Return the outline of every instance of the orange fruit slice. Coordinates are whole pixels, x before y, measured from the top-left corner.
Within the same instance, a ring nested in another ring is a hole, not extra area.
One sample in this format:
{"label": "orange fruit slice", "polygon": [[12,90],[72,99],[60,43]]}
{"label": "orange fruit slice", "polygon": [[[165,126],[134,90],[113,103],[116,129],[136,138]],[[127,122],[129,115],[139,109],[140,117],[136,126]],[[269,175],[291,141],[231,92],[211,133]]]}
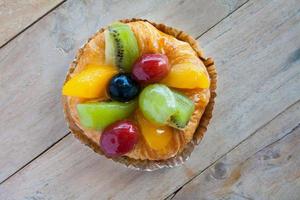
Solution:
{"label": "orange fruit slice", "polygon": [[70,79],[70,80],[65,83],[62,90],[62,94],[68,96],[73,96],[83,98],[98,98],[105,97],[106,95],[106,89],[108,84],[110,80],[114,75],[118,73],[117,69],[113,67],[109,66],[91,65],[84,70]]}
{"label": "orange fruit slice", "polygon": [[158,126],[153,124],[146,119],[140,111],[138,111],[136,115],[137,120],[142,134],[145,140],[149,147],[155,150],[160,150],[165,148],[169,143],[171,141],[173,132],[171,127],[167,126]]}
{"label": "orange fruit slice", "polygon": [[192,89],[199,88],[209,88],[210,82],[210,81],[206,73],[205,69],[198,66],[192,63],[180,63],[182,64],[177,64],[173,65],[168,75],[160,82],[168,86],[176,88]]}

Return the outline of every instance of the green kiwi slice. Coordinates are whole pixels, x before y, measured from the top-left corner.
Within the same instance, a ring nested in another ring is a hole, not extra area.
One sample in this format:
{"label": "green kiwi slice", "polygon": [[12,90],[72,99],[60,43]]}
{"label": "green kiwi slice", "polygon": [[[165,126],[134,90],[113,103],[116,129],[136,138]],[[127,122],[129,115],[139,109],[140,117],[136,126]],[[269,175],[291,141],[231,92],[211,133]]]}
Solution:
{"label": "green kiwi slice", "polygon": [[184,95],[179,92],[175,91],[172,91],[176,101],[176,111],[171,117],[169,121],[169,125],[173,127],[178,129],[182,129],[186,126],[189,121],[191,116],[195,109],[195,107],[194,102]]}
{"label": "green kiwi slice", "polygon": [[112,123],[116,122],[116,121],[124,119],[130,116],[135,109],[137,105],[137,102],[138,101],[134,100],[127,103],[117,102],[118,101],[106,102],[95,102],[79,104],[77,106],[77,110],[79,115],[80,123],[86,128],[91,128],[97,130],[103,130],[104,128]]}
{"label": "green kiwi slice", "polygon": [[134,63],[139,56],[139,50],[137,41],[133,32],[128,24],[117,22],[112,24],[108,28],[104,33],[105,37],[105,56],[106,64],[111,65],[116,65],[125,72],[131,72],[132,67]]}

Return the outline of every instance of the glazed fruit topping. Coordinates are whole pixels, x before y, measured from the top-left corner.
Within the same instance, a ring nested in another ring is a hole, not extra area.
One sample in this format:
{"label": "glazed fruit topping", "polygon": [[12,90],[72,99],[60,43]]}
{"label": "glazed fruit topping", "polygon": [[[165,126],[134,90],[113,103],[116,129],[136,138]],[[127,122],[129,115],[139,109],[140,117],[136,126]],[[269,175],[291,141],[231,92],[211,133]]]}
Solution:
{"label": "glazed fruit topping", "polygon": [[192,89],[199,88],[209,88],[210,82],[210,81],[205,71],[205,66],[201,67],[192,63],[183,63],[179,64],[173,65],[170,71],[166,77],[161,81],[161,83],[171,87],[178,88]]}
{"label": "glazed fruit topping", "polygon": [[131,100],[135,98],[139,93],[140,88],[138,84],[131,78],[130,74],[117,74],[119,75],[115,75],[110,81],[108,91],[109,89],[109,94],[112,99],[117,101],[126,102]]}
{"label": "glazed fruit topping", "polygon": [[137,120],[142,134],[146,142],[151,149],[157,150],[161,150],[165,148],[170,142],[172,138],[173,132],[172,128],[166,125],[160,126],[158,126],[148,121],[139,110],[136,115]]}
{"label": "glazed fruit topping", "polygon": [[114,157],[122,155],[127,153],[133,149],[135,145],[138,141],[139,135],[139,130],[135,123],[129,120],[123,120],[112,124],[106,128],[104,130],[101,136],[100,141],[100,145],[105,154],[109,157]]}
{"label": "glazed fruit topping", "polygon": [[172,92],[167,86],[160,84],[154,84],[147,86],[141,93],[139,97],[139,106],[145,117],[151,122],[157,125],[162,125],[166,124],[172,114],[173,115],[176,111],[176,101],[174,96]]}
{"label": "glazed fruit topping", "polygon": [[167,86],[160,84],[154,84],[146,87],[141,93],[139,99],[139,106],[142,112],[146,119],[153,123],[157,125],[169,125],[175,128],[179,129],[183,129],[187,124],[191,116],[195,109],[193,101],[188,98],[184,95],[178,92],[170,90]]}
{"label": "glazed fruit topping", "polygon": [[176,111],[171,117],[169,123],[169,125],[174,127],[175,128],[179,129],[183,129],[188,123],[195,109],[195,107],[194,102],[187,97],[181,93],[172,90],[174,96],[176,100]]}
{"label": "glazed fruit topping", "polygon": [[[185,95],[173,89],[177,88],[190,89],[209,88],[210,84],[210,80],[203,64],[199,61],[200,64],[190,62],[174,64],[174,59],[169,55],[171,66],[166,55],[157,53],[140,55],[140,51],[137,39],[129,24],[117,22],[112,24],[104,31],[105,47],[105,65],[91,65],[85,66],[85,69],[68,80],[65,84],[62,91],[63,95],[79,97],[88,99],[85,103],[77,104],[77,110],[81,126],[85,128],[103,131],[100,138],[100,146],[107,157],[114,157],[123,155],[131,151],[137,143],[141,131],[144,140],[150,148],[158,151],[162,151],[169,145],[172,140],[173,134],[173,127],[181,130],[185,128],[189,122],[195,110],[195,103]],[[135,119],[139,126],[129,119]],[[140,94],[141,87],[143,89]]]}
{"label": "glazed fruit topping", "polygon": [[170,70],[170,66],[169,65],[167,56],[163,54],[144,54],[142,57],[137,60],[133,67],[132,72],[132,77],[137,81],[142,84],[146,84],[153,83],[157,82],[161,80],[167,75]]}
{"label": "glazed fruit topping", "polygon": [[104,33],[105,37],[105,56],[106,64],[119,67],[122,70],[126,72],[131,72],[131,67],[132,69],[133,64],[139,56],[139,50],[137,41],[133,32],[128,25],[123,23],[118,22],[110,25]]}
{"label": "glazed fruit topping", "polygon": [[97,130],[102,130],[109,125],[119,120],[125,119],[126,118],[130,116],[137,106],[137,102],[136,101],[132,101],[127,103],[123,103],[114,101],[110,102],[95,102],[79,104],[77,105],[77,109],[80,121],[80,122],[83,126],[87,128],[91,128]]}
{"label": "glazed fruit topping", "polygon": [[62,90],[63,95],[79,97],[84,98],[102,98],[106,96],[106,91],[107,85],[109,81],[114,75],[118,73],[116,68],[110,66],[106,66],[90,65],[84,70],[66,82],[66,83],[63,87],[63,92]]}

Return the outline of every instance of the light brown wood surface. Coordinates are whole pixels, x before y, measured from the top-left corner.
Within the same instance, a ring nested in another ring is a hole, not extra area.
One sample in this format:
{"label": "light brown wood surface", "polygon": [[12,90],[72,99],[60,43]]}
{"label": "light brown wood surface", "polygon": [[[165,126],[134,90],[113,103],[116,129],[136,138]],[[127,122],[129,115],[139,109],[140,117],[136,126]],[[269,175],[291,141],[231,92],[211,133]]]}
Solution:
{"label": "light brown wood surface", "polygon": [[64,0],[0,0],[0,22],[1,26],[0,37],[0,46],[2,46],[16,35],[22,31],[27,27],[45,14]]}
{"label": "light brown wood surface", "polygon": [[297,200],[300,195],[299,186],[300,188],[300,158],[299,154],[300,150],[300,101],[298,101],[263,127],[257,131],[237,147],[224,156],[189,183],[183,186],[173,197],[173,199],[187,199],[191,200],[198,199],[200,200],[209,199],[279,199]]}
{"label": "light brown wood surface", "polygon": [[[297,0],[256,0],[250,1],[209,30],[198,27],[203,22],[193,21],[194,26],[182,24],[182,28],[188,31],[193,30],[192,35],[201,36],[199,40],[207,55],[215,57],[219,75],[217,104],[212,122],[202,143],[196,148],[191,157],[183,166],[172,169],[166,169],[148,173],[131,170],[97,155],[69,135],[64,138],[21,170],[0,185],[0,199],[164,199],[200,199],[199,190],[204,192],[206,199],[264,199],[275,193],[274,199],[297,199],[299,182],[299,150],[300,50],[300,6]],[[5,75],[0,77],[1,86],[8,95],[0,94],[1,102],[7,102],[3,107],[14,105],[25,97],[25,105],[34,110],[33,115],[20,107],[16,110],[3,109],[1,117],[0,126],[9,131],[8,135],[20,136],[25,134],[25,138],[20,141],[1,135],[0,142],[1,151],[0,156],[0,169],[5,171],[4,177],[17,169],[14,164],[21,166],[66,133],[59,111],[59,93],[55,93],[60,87],[63,77],[59,78],[66,70],[66,66],[73,56],[76,46],[95,30],[88,29],[83,33],[72,29],[76,23],[80,24],[78,16],[74,16],[74,20],[62,22],[64,18],[59,18],[57,13],[49,15],[17,38],[14,43],[0,50],[0,66]],[[175,25],[183,20],[193,20],[194,12],[181,13],[177,6],[186,5],[181,8],[185,10],[188,5],[197,10],[208,4],[192,4],[184,2],[177,5],[166,2],[165,6],[148,8],[143,5],[134,7],[140,12],[135,16],[146,16],[151,19],[159,16],[167,24]],[[45,45],[40,44],[28,49],[32,53],[22,56],[17,48],[26,49],[26,42],[34,41],[30,34],[34,32],[38,40],[47,40]],[[61,23],[59,30],[69,25],[63,35],[49,37],[50,26]],[[70,37],[67,32],[73,30],[72,43],[65,43],[59,49],[50,44],[59,44],[57,37]],[[214,13],[212,7],[205,7],[208,22],[216,19],[211,26],[223,17],[214,18],[209,14]],[[10,153],[13,145],[26,144],[23,153]],[[31,62],[32,66],[17,71],[16,67],[30,62],[32,58],[43,57],[39,61]],[[229,8],[237,8],[235,1],[215,1]],[[165,12],[167,5],[177,12],[175,17]],[[106,21],[96,24],[101,25],[113,20],[114,16],[103,15]],[[14,86],[5,83],[11,82],[16,75],[21,76]],[[33,121],[36,125],[35,130],[28,132],[22,130],[31,126]],[[16,126],[9,120],[18,116],[20,127]],[[32,99],[25,94],[30,90],[36,96]],[[254,182],[261,182],[264,186],[250,187]],[[67,4],[63,4],[61,12],[66,15]],[[32,84],[19,89],[15,86],[21,86],[23,82]],[[44,105],[54,105],[45,112]],[[32,70],[42,65],[39,72]],[[10,57],[10,51],[19,57]],[[78,2],[74,6],[70,0],[70,6],[78,7]],[[13,64],[12,68],[4,67],[8,64]],[[22,94],[13,95],[15,90]],[[14,161],[15,156],[22,161]],[[291,182],[282,181],[282,177]],[[48,60],[49,56],[57,59]],[[179,188],[179,193],[172,194]],[[51,129],[46,132],[45,126]],[[59,19],[59,23],[51,18]],[[2,160],[10,164],[3,164]],[[41,90],[47,87],[47,91]],[[38,147],[34,151],[33,146]],[[182,17],[191,14],[186,18]]]}
{"label": "light brown wood surface", "polygon": [[[150,20],[159,16],[160,21],[183,29],[196,36],[201,34],[246,1],[234,1],[229,5],[227,4],[232,1],[221,2],[217,0],[213,1],[159,1],[155,0],[149,1],[101,1],[76,1],[66,2],[27,30],[0,50],[0,83],[1,87],[0,100],[0,108],[1,112],[0,126],[5,133],[0,134],[0,182],[8,177],[68,133],[63,116],[60,99],[63,81],[69,65],[74,58],[77,50],[88,38],[100,28],[118,19],[125,18],[147,16]],[[176,25],[176,21],[183,20],[190,20],[190,24],[180,24]],[[197,12],[207,14],[209,21],[201,15],[196,16]],[[208,12],[214,8],[213,15]],[[186,12],[178,12],[179,9]]]}

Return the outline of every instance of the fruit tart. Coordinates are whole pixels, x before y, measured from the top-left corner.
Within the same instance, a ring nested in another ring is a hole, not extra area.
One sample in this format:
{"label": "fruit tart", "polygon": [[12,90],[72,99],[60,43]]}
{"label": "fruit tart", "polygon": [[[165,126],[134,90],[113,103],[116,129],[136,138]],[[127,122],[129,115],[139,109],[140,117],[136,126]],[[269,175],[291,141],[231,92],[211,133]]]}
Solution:
{"label": "fruit tart", "polygon": [[71,131],[77,138],[90,147],[96,152],[130,167],[148,171],[166,167],[172,167],[185,161],[190,155],[195,145],[199,143],[205,132],[212,114],[214,103],[216,84],[216,70],[212,59],[206,59],[193,38],[182,31],[160,24],[141,19],[128,19],[113,23],[106,28],[99,31],[93,36],[88,41],[79,51],[75,59],[71,65],[62,89],[62,97],[65,115]]}

